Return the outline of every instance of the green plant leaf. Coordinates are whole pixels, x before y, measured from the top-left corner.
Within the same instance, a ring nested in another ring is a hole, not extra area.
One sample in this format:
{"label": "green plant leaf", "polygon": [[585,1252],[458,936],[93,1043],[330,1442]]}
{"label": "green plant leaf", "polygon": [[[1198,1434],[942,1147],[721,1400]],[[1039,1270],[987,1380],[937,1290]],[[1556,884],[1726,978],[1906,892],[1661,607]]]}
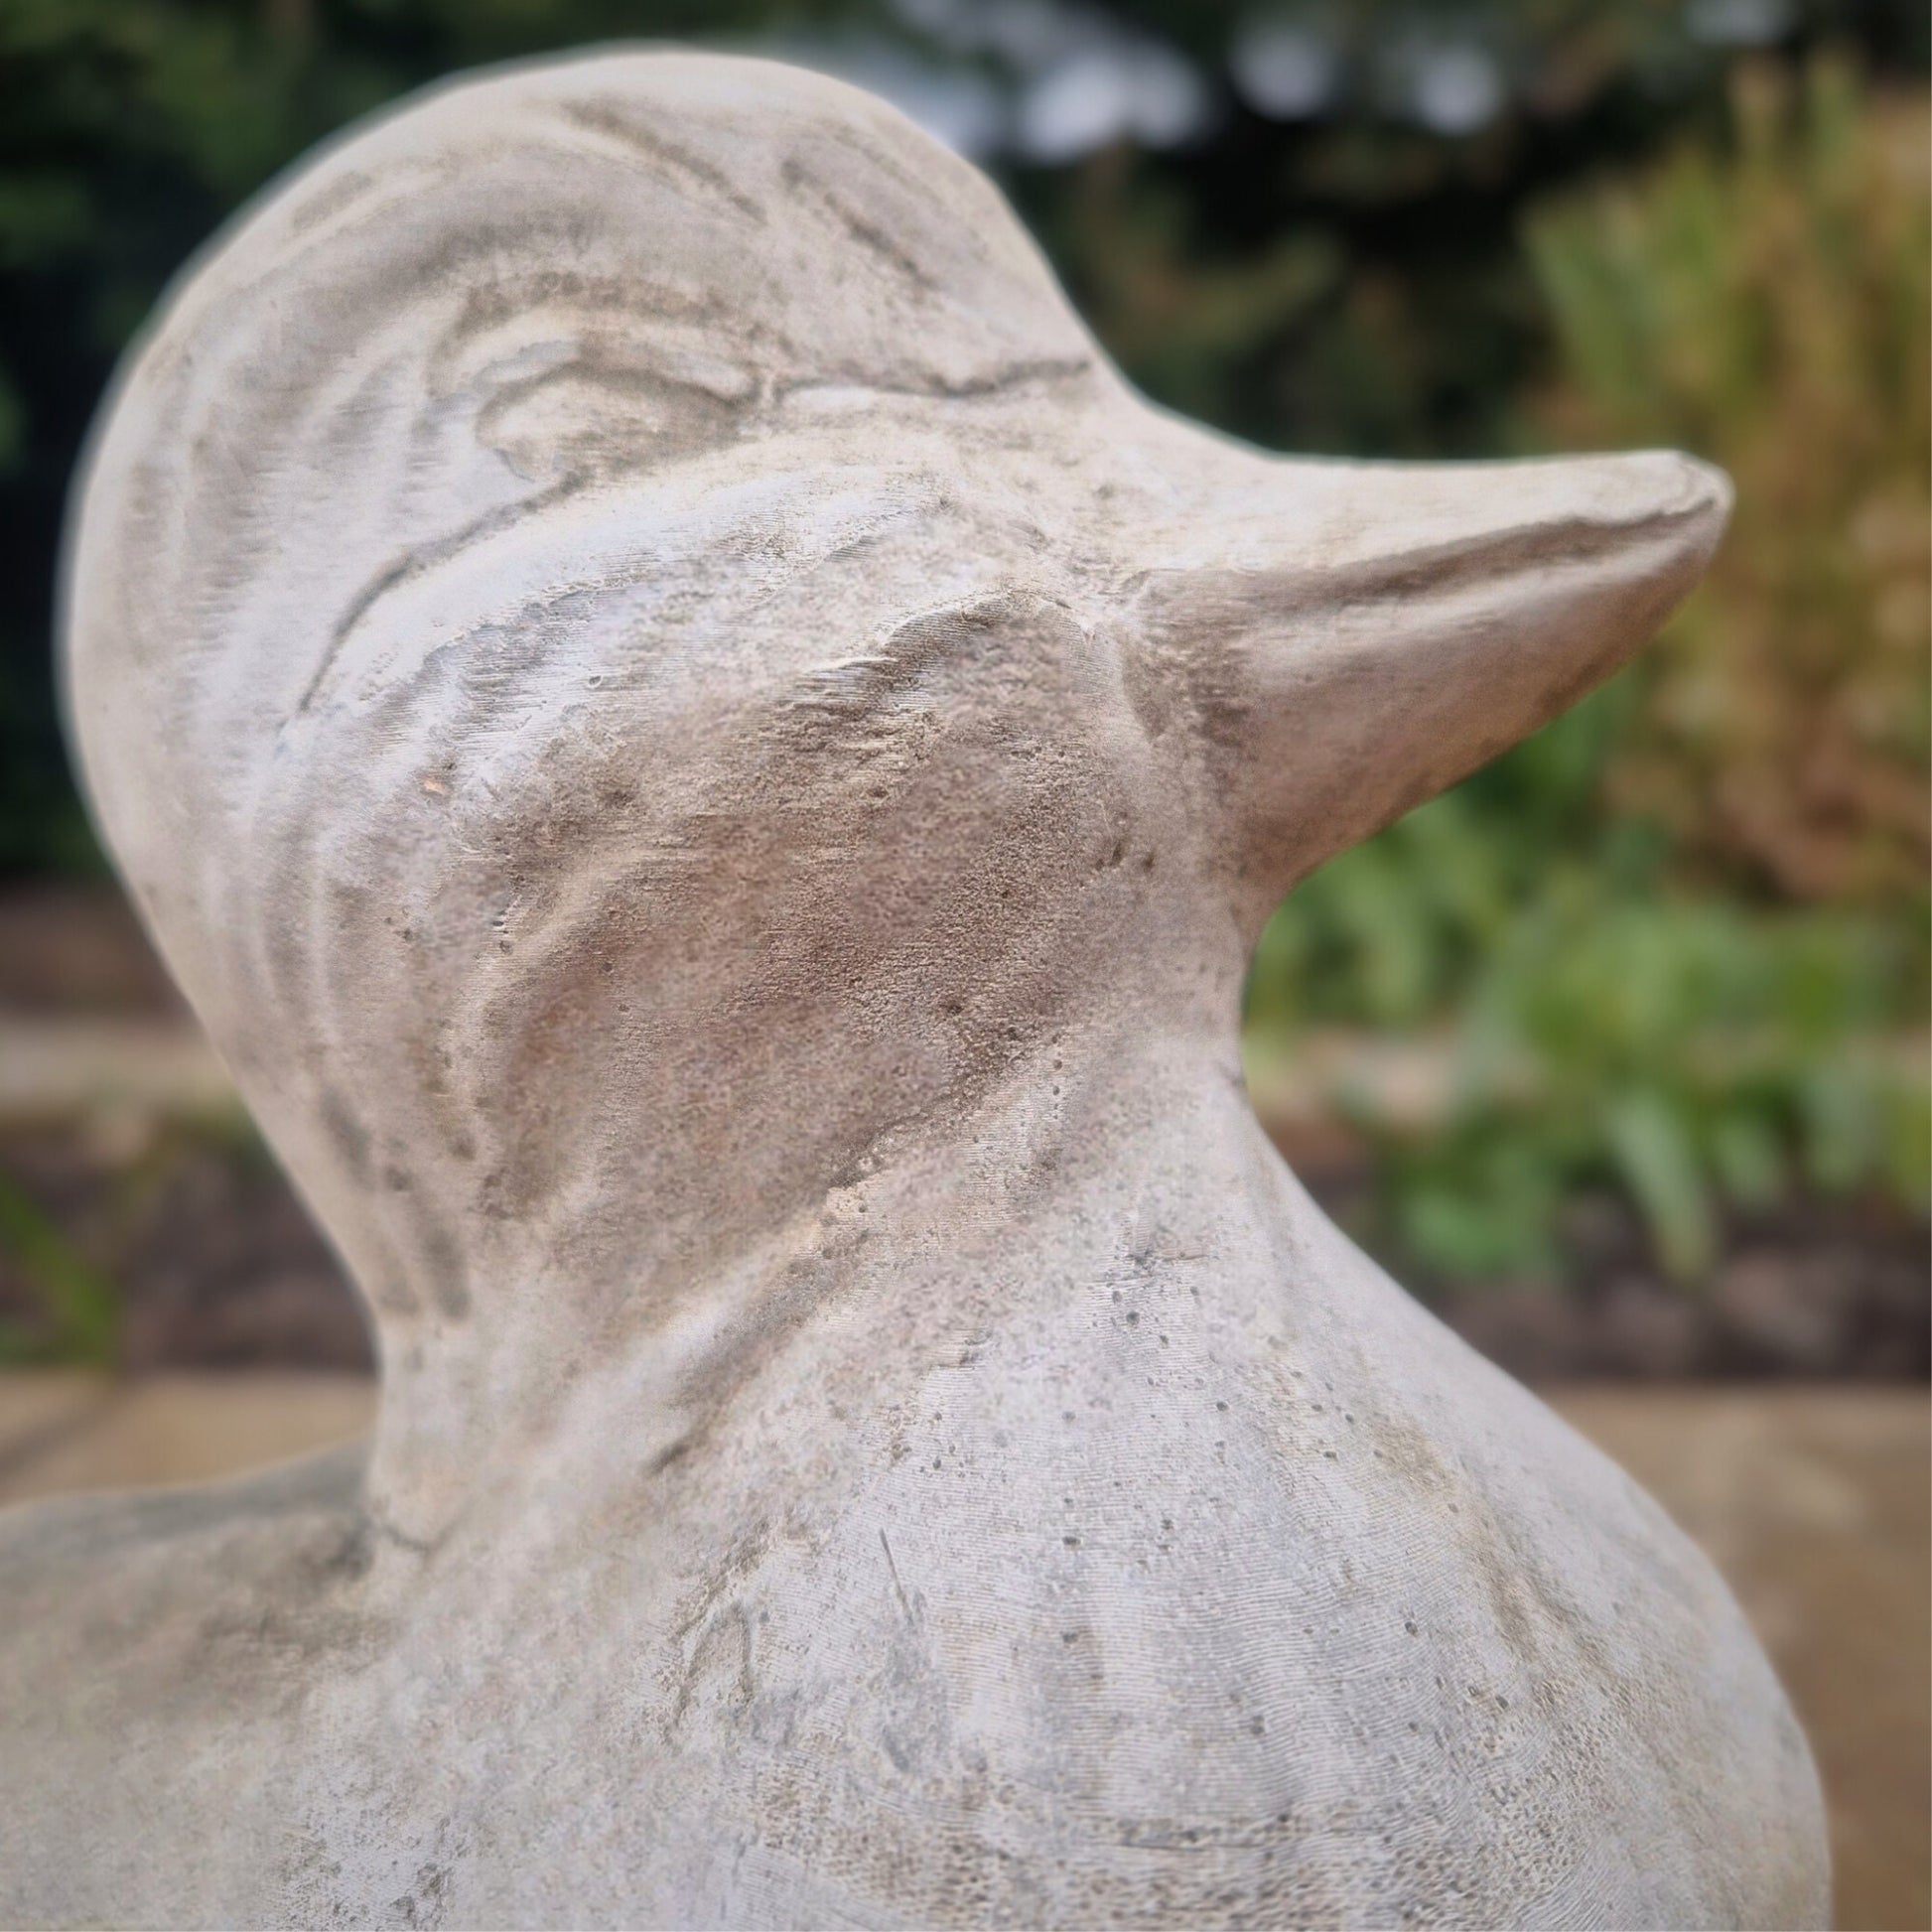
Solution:
{"label": "green plant leaf", "polygon": [[1695,1282],[1707,1276],[1717,1253],[1717,1230],[1711,1197],[1692,1137],[1679,1110],[1666,1095],[1654,1089],[1638,1089],[1618,1097],[1604,1112],[1604,1133],[1612,1161],[1639,1209],[1666,1271],[1679,1282]]}
{"label": "green plant leaf", "polygon": [[11,1257],[42,1302],[54,1324],[53,1347],[64,1360],[99,1366],[111,1366],[117,1355],[120,1312],[119,1298],[107,1278],[91,1267],[39,1205],[7,1175],[0,1173],[0,1247]]}

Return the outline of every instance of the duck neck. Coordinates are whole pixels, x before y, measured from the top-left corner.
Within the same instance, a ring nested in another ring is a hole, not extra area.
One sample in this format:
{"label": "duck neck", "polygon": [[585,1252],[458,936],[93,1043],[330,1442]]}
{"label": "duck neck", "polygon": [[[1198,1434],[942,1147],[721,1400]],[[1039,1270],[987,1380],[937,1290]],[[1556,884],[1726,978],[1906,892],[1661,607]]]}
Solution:
{"label": "duck neck", "polygon": [[783,1357],[828,1311],[870,1301],[876,1314],[852,1329],[856,1346],[873,1347],[888,1329],[914,1349],[961,1326],[999,1321],[1003,1309],[1043,1292],[1042,1258],[1058,1264],[1083,1242],[1102,1252],[1131,1240],[1132,1176],[1154,1171],[1166,1142],[1199,1135],[1202,1120],[1247,1113],[1236,1036],[1227,1018],[1160,1028],[1142,1011],[1033,1041],[973,1104],[883,1122],[867,1146],[836,1159],[799,1119],[786,1172],[803,1178],[763,1193],[773,1210],[761,1222],[745,1211],[747,1162],[715,1166],[714,1243],[700,1245],[686,1219],[667,1224],[652,1201],[681,1196],[661,1174],[628,1196],[592,1203],[576,1228],[550,1227],[541,1243],[497,1242],[472,1265],[479,1314],[462,1333],[425,1334],[406,1322],[383,1324],[384,1401],[369,1489],[377,1520],[410,1547],[433,1546],[469,1513],[476,1499],[593,1462],[609,1477],[614,1443],[637,1482],[683,1456],[755,1378],[784,1373]]}

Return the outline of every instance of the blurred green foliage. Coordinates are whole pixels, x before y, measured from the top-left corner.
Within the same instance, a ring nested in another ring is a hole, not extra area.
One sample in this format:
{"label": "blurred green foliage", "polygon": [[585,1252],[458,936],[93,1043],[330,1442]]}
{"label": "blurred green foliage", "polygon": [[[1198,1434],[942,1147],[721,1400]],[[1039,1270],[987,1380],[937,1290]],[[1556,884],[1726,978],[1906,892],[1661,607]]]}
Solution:
{"label": "blurred green foliage", "polygon": [[[1922,1031],[1926,1005],[1926,13],[1888,0],[0,0],[0,873],[97,867],[53,722],[52,572],[67,482],[114,357],[179,266],[244,197],[323,135],[409,87],[475,63],[611,38],[734,39],[868,75],[886,59],[983,83],[1025,124],[1027,37],[1104,29],[1182,63],[1202,103],[1184,139],[1112,139],[1052,160],[1013,139],[987,155],[1105,344],[1150,394],[1267,445],[1424,457],[1662,442],[1723,462],[1739,483],[1737,527],[1711,581],[1645,661],[1547,732],[1307,883],[1267,931],[1250,988],[1257,1031],[1351,1025],[1439,1039],[1454,1073],[1448,1128],[1424,1135],[1364,1114],[1381,1183],[1377,1242],[1451,1276],[1556,1267],[1558,1211],[1579,1189],[1610,1185],[1640,1209],[1665,1262],[1688,1281],[1709,1265],[1723,1207],[1796,1187],[1862,1191],[1922,1211],[1928,1159]],[[1267,33],[1299,50],[1308,97],[1292,109],[1261,98],[1242,65]]]}
{"label": "blurred green foliage", "polygon": [[1819,60],[1801,77],[1754,66],[1735,77],[1735,156],[1725,164],[1696,149],[1678,153],[1653,178],[1541,211],[1529,230],[1532,256],[1557,320],[1568,383],[1547,399],[1546,417],[1566,442],[1679,439],[1722,458],[1739,487],[1733,532],[1702,596],[1647,664],[1644,712],[1614,774],[1614,803],[1660,816],[1715,876],[1805,899],[1922,902],[1928,865],[1926,661],[1932,609],[1932,407],[1928,407],[1928,131],[1924,99],[1873,98],[1842,61]]}
{"label": "blurred green foliage", "polygon": [[0,1322],[0,1365],[13,1366],[45,1362],[108,1368],[115,1361],[120,1327],[120,1299],[110,1280],[76,1249],[53,1219],[4,1173],[0,1171],[0,1256],[10,1261],[33,1293],[43,1319],[35,1324]]}
{"label": "blurred green foliage", "polygon": [[1544,432],[1580,445],[1687,445],[1726,465],[1739,487],[1736,526],[1712,574],[1654,649],[1606,690],[1464,785],[1329,867],[1283,908],[1262,943],[1252,996],[1259,1025],[1336,1021],[1399,1030],[1450,1026],[1453,1088],[1447,1131],[1417,1135],[1364,1119],[1381,1152],[1384,1240],[1450,1276],[1556,1269],[1559,1208],[1582,1189],[1608,1184],[1637,1206],[1669,1271],[1696,1281],[1715,1260],[1722,1207],[1761,1205],[1794,1189],[1868,1194],[1923,1212],[1932,1161],[1926,1092],[1928,595],[1928,126],[1924,97],[1874,98],[1843,62],[1825,59],[1798,74],[1758,66],[1735,75],[1734,142],[1725,152],[1687,147],[1651,170],[1537,207],[1528,222],[1529,252],[1556,319],[1558,365],[1539,403]]}

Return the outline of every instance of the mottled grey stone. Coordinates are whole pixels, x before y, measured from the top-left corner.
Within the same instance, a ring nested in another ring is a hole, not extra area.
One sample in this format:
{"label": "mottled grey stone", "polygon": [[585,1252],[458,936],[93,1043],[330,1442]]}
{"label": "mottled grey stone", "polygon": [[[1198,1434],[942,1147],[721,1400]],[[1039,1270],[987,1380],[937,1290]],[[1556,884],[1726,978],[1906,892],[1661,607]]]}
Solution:
{"label": "mottled grey stone", "polygon": [[66,579],[70,709],[99,822],[169,962],[374,1312],[386,1390],[373,1448],[206,1491],[30,1506],[0,1522],[0,1914],[8,1923],[1752,1926],[1815,1924],[1827,1908],[1820,1803],[1805,1742],[1715,1573],[1624,1475],[1420,1311],[1318,1213],[1255,1126],[1236,1057],[1238,987],[1263,917],[1298,877],[1539,725],[1624,660],[1699,574],[1725,519],[1723,479],[1674,454],[1442,468],[1276,461],[1159,413],[1124,387],[988,183],[865,94],[776,65],[651,52],[528,67],[433,91],[329,147],[255,204],[179,284],[122,376],[87,463]]}

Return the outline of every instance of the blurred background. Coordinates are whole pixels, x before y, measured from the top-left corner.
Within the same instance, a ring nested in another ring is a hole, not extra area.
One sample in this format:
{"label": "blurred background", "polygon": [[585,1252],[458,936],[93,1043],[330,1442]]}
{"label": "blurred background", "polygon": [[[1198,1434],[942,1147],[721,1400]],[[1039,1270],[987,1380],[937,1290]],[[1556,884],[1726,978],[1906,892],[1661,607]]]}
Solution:
{"label": "blurred background", "polygon": [[[1105,346],[1151,396],[1272,449],[1436,458],[1673,444],[1729,470],[1738,513],[1709,581],[1638,663],[1548,731],[1310,880],[1269,925],[1249,986],[1249,1085],[1269,1130],[1349,1231],[1479,1346],[1541,1385],[1677,1383],[1665,1406],[1591,1392],[1596,1427],[1722,1554],[1761,1624],[1833,1625],[1819,1575],[1894,1645],[1882,1673],[1802,1692],[1810,1723],[1840,1725],[1841,1923],[1925,1924],[1924,1385],[1928,1370],[1929,617],[1928,20],[1922,0],[0,0],[0,1499],[34,1485],[25,1474],[112,1375],[368,1370],[361,1317],[126,914],[77,801],[57,723],[50,607],[64,501],[80,441],[117,353],[186,257],[265,180],[339,125],[450,69],[608,38],[683,38],[821,66],[886,95],[1001,181]],[[1860,1777],[1891,1824],[1863,1845],[1843,1793]],[[115,1478],[200,1472],[152,1440]],[[1863,1891],[1843,1892],[1846,1829]]]}

